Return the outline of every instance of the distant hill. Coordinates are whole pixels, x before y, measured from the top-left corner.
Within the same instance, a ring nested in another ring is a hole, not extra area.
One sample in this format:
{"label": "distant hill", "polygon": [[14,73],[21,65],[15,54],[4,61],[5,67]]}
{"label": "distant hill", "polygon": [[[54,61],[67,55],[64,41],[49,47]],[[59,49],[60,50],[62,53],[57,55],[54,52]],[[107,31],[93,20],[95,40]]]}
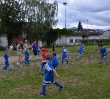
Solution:
{"label": "distant hill", "polygon": [[[106,31],[102,29],[91,29],[93,30],[97,31],[95,32],[103,33]],[[77,29],[77,27],[72,27],[67,29],[72,30],[76,31]],[[83,28],[86,29],[88,28]]]}
{"label": "distant hill", "polygon": [[98,32],[103,33],[106,31],[102,29],[93,29],[96,30]]}
{"label": "distant hill", "polygon": [[72,27],[67,29],[76,31],[78,29],[76,27]]}

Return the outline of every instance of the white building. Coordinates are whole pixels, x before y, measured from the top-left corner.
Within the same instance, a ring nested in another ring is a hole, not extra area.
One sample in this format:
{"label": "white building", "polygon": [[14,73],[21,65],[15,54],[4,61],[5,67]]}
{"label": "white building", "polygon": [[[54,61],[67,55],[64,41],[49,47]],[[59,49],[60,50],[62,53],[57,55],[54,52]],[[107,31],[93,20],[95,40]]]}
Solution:
{"label": "white building", "polygon": [[110,39],[110,30],[105,31],[102,35],[99,36],[100,39]]}
{"label": "white building", "polygon": [[7,47],[8,46],[7,37],[0,37],[0,46],[5,47]]}
{"label": "white building", "polygon": [[91,39],[95,40],[99,39],[100,33],[95,31],[96,30],[92,30],[90,29],[88,30],[83,30],[79,32],[75,31],[74,32],[72,35],[66,37],[64,36],[60,38],[59,37],[56,41],[56,45],[65,45],[63,44],[70,45],[77,45],[81,44],[81,40],[84,39],[86,40],[87,39],[91,40],[89,39],[93,40]]}

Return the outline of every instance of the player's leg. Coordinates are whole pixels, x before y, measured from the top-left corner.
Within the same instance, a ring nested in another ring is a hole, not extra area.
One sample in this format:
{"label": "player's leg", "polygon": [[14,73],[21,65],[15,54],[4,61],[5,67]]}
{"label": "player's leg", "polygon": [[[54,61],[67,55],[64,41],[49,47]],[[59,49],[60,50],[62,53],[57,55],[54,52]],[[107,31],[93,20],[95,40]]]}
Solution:
{"label": "player's leg", "polygon": [[38,96],[42,97],[40,96],[45,96],[46,94],[46,85],[43,81],[42,87],[42,91],[39,95],[38,93]]}
{"label": "player's leg", "polygon": [[6,70],[7,70],[8,66],[9,66],[9,62],[6,62],[3,69]]}
{"label": "player's leg", "polygon": [[64,61],[64,60],[62,57],[62,65]]}
{"label": "player's leg", "polygon": [[103,57],[101,55],[99,64],[103,63],[102,62]]}
{"label": "player's leg", "polygon": [[60,91],[63,91],[61,90],[65,87],[59,83],[55,81],[53,83],[60,88]]}
{"label": "player's leg", "polygon": [[104,56],[105,61],[108,66],[108,61],[106,56]]}
{"label": "player's leg", "polygon": [[69,59],[65,58],[66,63],[68,64],[68,60]]}
{"label": "player's leg", "polygon": [[45,66],[46,62],[42,62],[40,66],[40,72],[43,72],[44,64]]}

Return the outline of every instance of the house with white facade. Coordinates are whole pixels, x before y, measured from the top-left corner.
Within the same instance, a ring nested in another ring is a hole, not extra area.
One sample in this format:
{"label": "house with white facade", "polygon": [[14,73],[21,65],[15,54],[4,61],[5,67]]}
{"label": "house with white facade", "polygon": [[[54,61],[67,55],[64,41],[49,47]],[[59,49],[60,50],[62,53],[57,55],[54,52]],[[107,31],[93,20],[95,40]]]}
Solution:
{"label": "house with white facade", "polygon": [[86,40],[87,39],[91,40],[89,39],[93,40],[91,39],[96,40],[100,38],[98,37],[102,34],[94,30],[90,29],[86,30],[88,29],[80,31],[79,31],[74,31],[72,35],[68,36],[67,37],[63,36],[62,37],[57,39],[56,41],[56,45],[65,45],[63,44],[68,45],[77,45],[81,44],[81,40],[84,39]]}
{"label": "house with white facade", "polygon": [[0,46],[5,47],[7,47],[8,46],[7,37],[3,36],[1,36],[0,39]]}
{"label": "house with white facade", "polygon": [[[80,31],[74,31],[72,35],[68,36],[62,36],[62,37],[57,39],[55,43],[57,43],[55,44],[61,46],[65,44],[66,45],[77,45],[81,44],[81,40],[84,39],[94,39],[95,40],[100,39],[98,38],[102,36],[101,33],[98,32],[94,30],[90,29],[86,30],[88,29]],[[0,46],[8,47],[6,46],[8,46],[7,39],[6,37],[0,37]],[[23,41],[25,39],[21,37],[21,36],[17,38],[13,38],[12,40],[14,45],[16,46],[19,41]],[[39,41],[38,43],[41,48],[42,46],[42,41]],[[29,44],[31,48],[32,43],[33,42],[29,43]],[[108,31],[107,33],[109,34]]]}
{"label": "house with white facade", "polygon": [[100,39],[110,39],[110,30],[105,31],[102,35],[99,36]]}
{"label": "house with white facade", "polygon": [[[19,41],[20,43],[20,41],[24,42],[24,40],[23,36],[18,36],[20,37],[14,37],[11,42],[12,42],[14,47],[16,48],[16,47]],[[6,36],[1,36],[0,39],[0,46],[3,47],[8,47],[8,41]],[[42,41],[39,40],[38,43],[39,47],[42,47]],[[31,42],[27,42],[29,43],[29,48],[33,47],[32,46],[32,43],[35,41]]]}

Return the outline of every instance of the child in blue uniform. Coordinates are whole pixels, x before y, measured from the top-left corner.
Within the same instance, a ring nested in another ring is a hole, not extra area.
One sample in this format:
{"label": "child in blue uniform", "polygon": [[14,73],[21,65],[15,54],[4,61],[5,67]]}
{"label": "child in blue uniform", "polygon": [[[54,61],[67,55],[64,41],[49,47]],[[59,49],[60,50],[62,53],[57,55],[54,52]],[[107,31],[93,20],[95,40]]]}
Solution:
{"label": "child in blue uniform", "polygon": [[38,55],[40,55],[40,48],[39,45],[37,51]]}
{"label": "child in blue uniform", "polygon": [[6,51],[4,54],[4,58],[5,64],[3,69],[6,70],[7,70],[7,69],[9,65],[9,59],[8,61],[9,55],[8,54],[9,50],[7,48]]}
{"label": "child in blue uniform", "polygon": [[102,62],[102,59],[105,59],[106,65],[108,65],[107,55],[107,51],[106,48],[103,47],[103,45],[100,45],[100,50],[101,56],[99,64],[103,63]]}
{"label": "child in blue uniform", "polygon": [[25,60],[24,58],[25,62],[25,66],[27,64],[29,64],[29,51],[27,47],[24,52],[25,56]]}
{"label": "child in blue uniform", "polygon": [[42,85],[42,92],[37,96],[45,96],[46,94],[46,84],[55,83],[53,84],[57,85],[60,89],[61,92],[64,87],[65,86],[63,86],[54,80],[54,72],[56,76],[59,77],[60,77],[57,73],[55,69],[53,68],[50,58],[50,54],[47,54],[46,56],[47,62],[45,68],[45,72],[44,79]]}
{"label": "child in blue uniform", "polygon": [[82,45],[78,47],[78,49],[79,55],[78,53],[77,59],[81,57],[82,55],[82,53],[84,49],[84,44],[82,44]]}
{"label": "child in blue uniform", "polygon": [[53,52],[51,58],[52,64],[55,70],[56,65],[57,67],[58,65],[58,59],[55,52]]}
{"label": "child in blue uniform", "polygon": [[63,64],[64,59],[68,65],[67,53],[70,52],[64,47],[66,46],[63,46],[62,53],[62,64]]}

